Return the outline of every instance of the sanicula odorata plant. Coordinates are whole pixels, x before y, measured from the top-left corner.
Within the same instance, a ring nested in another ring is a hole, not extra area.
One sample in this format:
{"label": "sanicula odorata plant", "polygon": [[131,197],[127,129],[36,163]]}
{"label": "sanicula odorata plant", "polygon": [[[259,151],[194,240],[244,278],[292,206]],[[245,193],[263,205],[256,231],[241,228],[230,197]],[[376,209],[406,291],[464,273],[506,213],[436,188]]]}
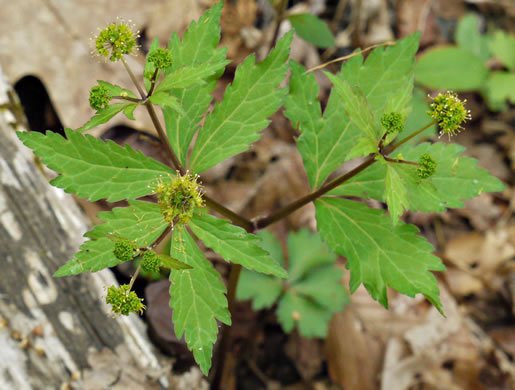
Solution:
{"label": "sanicula odorata plant", "polygon": [[[421,294],[442,312],[437,280],[431,271],[445,271],[445,267],[416,227],[399,220],[404,211],[444,212],[447,208],[463,207],[463,201],[484,192],[503,190],[503,184],[477,165],[476,160],[461,156],[464,148],[455,144],[433,143],[412,144],[415,136],[437,122],[443,134],[454,135],[470,116],[457,96],[451,92],[435,97],[425,126],[419,129],[406,128],[405,121],[411,109],[414,57],[418,47],[419,34],[408,36],[391,47],[374,49],[365,61],[359,53],[343,64],[338,74],[325,73],[334,84],[326,108],[322,113],[316,77],[299,64],[288,59],[293,32],[284,35],[261,63],[252,54],[237,68],[234,80],[212,112],[208,112],[214,89],[228,62],[224,48],[218,48],[220,37],[219,23],[222,7],[220,2],[191,24],[182,40],[174,32],[166,49],[154,41],[147,56],[142,84],[129,68],[124,56],[135,54],[137,34],[124,23],[114,23],[101,30],[94,44],[98,55],[123,65],[134,83],[135,91],[100,80],[91,90],[90,103],[96,113],[81,129],[66,129],[64,137],[55,133],[17,133],[22,142],[34,151],[47,166],[60,174],[51,184],[89,200],[128,201],[129,206],[98,214],[103,222],[85,234],[88,239],[71,260],[54,273],[56,277],[92,272],[140,258],[140,263],[129,285],[107,287],[107,300],[115,313],[141,312],[146,307],[130,288],[142,266],[147,270],[170,269],[170,300],[176,337],[184,337],[203,373],[208,373],[220,322],[231,325],[231,308],[241,268],[302,284],[303,274],[287,271],[260,245],[262,237],[254,234],[313,201],[319,235],[333,253],[347,257],[351,293],[363,284],[375,300],[388,307],[387,286],[411,297]],[[310,194],[266,215],[249,220],[209,198],[202,189],[202,172],[249,148],[269,122],[268,118],[284,105],[286,115],[300,134],[296,141],[311,188]],[[82,134],[121,113],[132,119],[135,108],[147,110],[170,160],[167,166],[130,148]],[[228,290],[197,244],[198,239],[233,265]],[[330,180],[330,176],[350,158],[361,158],[356,167]],[[371,198],[386,202],[389,212],[367,206],[354,197]],[[301,315],[287,310],[282,312],[284,328],[290,330]],[[171,234],[170,253],[156,254],[155,247]],[[335,287],[336,279],[327,284],[322,277],[320,285],[311,285],[304,293]],[[135,199],[155,194],[157,203]],[[163,111],[164,127],[157,118],[156,107]],[[323,327],[312,330],[311,335],[323,335]],[[333,267],[331,254],[323,262]],[[216,211],[222,218],[209,215],[209,210]],[[287,87],[281,86],[289,75]],[[318,303],[325,295],[317,294]]]}

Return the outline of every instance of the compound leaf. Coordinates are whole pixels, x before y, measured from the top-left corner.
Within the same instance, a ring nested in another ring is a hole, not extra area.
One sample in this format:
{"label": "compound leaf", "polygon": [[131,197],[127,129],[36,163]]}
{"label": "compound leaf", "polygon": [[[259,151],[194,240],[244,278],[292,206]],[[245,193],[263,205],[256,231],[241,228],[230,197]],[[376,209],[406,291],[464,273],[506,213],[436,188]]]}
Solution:
{"label": "compound leaf", "polygon": [[225,296],[226,289],[218,273],[204,255],[185,228],[180,229],[176,228],[171,247],[171,256],[193,267],[193,269],[178,271],[172,270],[170,274],[171,285],[170,290],[170,305],[173,310],[173,318],[175,333],[178,339],[184,336],[189,349],[193,351],[195,357],[205,373],[209,370],[210,364],[208,354],[216,340],[218,331],[217,319],[230,326],[231,320],[227,300]]}
{"label": "compound leaf", "polygon": [[248,269],[267,274],[274,275],[280,277],[286,277],[287,273],[266,251],[259,246],[261,240],[258,236],[247,233],[244,229],[234,225],[225,220],[208,215],[195,215],[188,224],[197,237],[199,238],[210,248],[221,255],[226,260],[241,265]]}
{"label": "compound leaf", "polygon": [[256,65],[254,55],[249,56],[238,68],[232,85],[227,87],[223,101],[215,106],[214,110],[206,119],[205,125],[200,131],[191,156],[190,168],[193,172],[200,173],[229,157],[248,149],[250,144],[260,137],[257,133],[269,124],[267,118],[279,108],[287,91],[278,87],[285,77],[287,69],[286,61],[289,54],[289,48],[292,38],[292,33],[288,33],[277,43],[276,47],[264,61]]}
{"label": "compound leaf", "polygon": [[106,142],[89,135],[84,135],[70,129],[65,129],[67,139],[56,133],[50,132],[44,134],[36,132],[17,132],[18,136],[23,143],[34,151],[48,167],[61,174],[50,183],[68,192],[75,193],[78,197],[87,198],[91,201],[105,199],[111,202],[127,199],[132,199],[147,195],[153,192],[152,185],[161,174],[165,180],[175,174],[171,169],[133,149],[128,145],[122,147],[111,141]]}
{"label": "compound leaf", "polygon": [[436,278],[430,271],[441,271],[446,270],[439,258],[431,254],[433,247],[422,237],[417,235],[418,229],[414,226],[401,222],[393,229],[389,219],[382,210],[372,209],[364,204],[344,199],[326,197],[316,201],[316,218],[322,237],[335,252],[347,257],[348,267],[351,271],[350,289],[353,293],[362,282],[373,298],[377,300],[384,306],[388,307],[387,286],[411,297],[421,292],[440,311],[442,310]]}
{"label": "compound leaf", "polygon": [[131,102],[126,102],[124,103],[118,103],[112,104],[102,109],[98,110],[92,118],[85,124],[80,128],[76,131],[84,132],[89,130],[101,124],[107,123],[109,120],[119,113],[130,107],[134,106],[134,108],[139,104]]}
{"label": "compound leaf", "polygon": [[404,210],[409,208],[408,193],[403,181],[397,169],[400,168],[400,164],[393,163],[389,163],[386,168],[385,189],[385,198],[394,227],[396,225]]}
{"label": "compound leaf", "polygon": [[205,80],[224,68],[230,61],[226,61],[219,63],[203,63],[192,65],[186,65],[180,68],[175,69],[168,73],[162,81],[157,86],[155,90],[156,93],[161,92],[170,92],[175,89],[187,88],[199,84],[205,84]]}
{"label": "compound leaf", "polygon": [[150,245],[161,235],[168,225],[164,219],[157,204],[148,202],[134,200],[129,202],[129,206],[115,208],[111,211],[102,212],[97,215],[104,223],[97,225],[90,231],[85,234],[85,236],[95,240],[110,234],[132,241],[139,247],[145,247]]}
{"label": "compound leaf", "polygon": [[[181,113],[169,108],[162,109],[164,115],[168,138],[179,160],[185,167],[188,149],[194,135],[199,128],[199,124],[212,101],[212,93],[216,86],[216,79],[222,74],[221,70],[205,80],[206,84],[193,86],[189,88],[172,90],[171,94],[176,97],[185,112]],[[169,43],[169,49],[172,54],[173,59],[172,70],[191,64],[208,63],[225,63],[226,57],[226,48],[217,49],[220,39],[220,29],[219,24],[222,8],[222,1],[208,10],[197,22],[193,21],[185,33],[181,42],[177,34],[173,33]]]}
{"label": "compound leaf", "polygon": [[[429,212],[433,211],[442,212],[449,208],[464,208],[463,200],[473,198],[484,192],[502,191],[504,187],[501,181],[491,175],[488,171],[477,167],[477,160],[466,157],[459,157],[465,148],[459,145],[438,143],[433,144],[423,143],[414,148],[409,146],[398,149],[404,159],[417,162],[421,154],[429,153],[438,164],[434,175],[424,181],[416,176],[416,167],[404,164],[395,168],[403,180],[408,192],[409,210]],[[330,193],[334,195],[361,196],[381,200],[385,191],[386,166],[376,163],[340,186]]]}

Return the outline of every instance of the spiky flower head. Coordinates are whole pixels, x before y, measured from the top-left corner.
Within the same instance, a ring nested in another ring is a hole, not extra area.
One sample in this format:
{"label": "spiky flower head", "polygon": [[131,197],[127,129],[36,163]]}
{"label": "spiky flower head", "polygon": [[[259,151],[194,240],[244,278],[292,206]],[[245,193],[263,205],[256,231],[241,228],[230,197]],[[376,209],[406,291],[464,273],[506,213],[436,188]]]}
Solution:
{"label": "spiky flower head", "polygon": [[428,178],[433,175],[436,170],[437,164],[435,160],[428,154],[427,153],[422,155],[421,155],[418,162],[419,166],[417,168],[417,174],[420,178],[424,179]]}
{"label": "spiky flower head", "polygon": [[144,300],[139,298],[135,292],[130,290],[130,285],[125,284],[117,288],[114,286],[109,287],[107,293],[106,299],[106,303],[112,305],[112,311],[115,313],[124,315],[128,316],[132,312],[139,312],[141,315],[146,308],[146,306],[141,302]]}
{"label": "spiky flower head", "polygon": [[110,24],[100,31],[98,35],[95,39],[95,48],[98,55],[108,58],[110,61],[115,62],[121,59],[123,55],[132,54],[137,48],[137,38],[139,37],[138,32],[133,32],[134,25],[130,24],[132,21],[125,22],[121,19],[117,19],[117,22]]}
{"label": "spiky flower head", "polygon": [[112,98],[109,94],[107,87],[102,85],[98,85],[91,88],[90,92],[89,101],[90,105],[93,109],[98,111],[103,108],[106,108]]}
{"label": "spiky flower head", "polygon": [[400,113],[396,112],[390,112],[388,113],[384,113],[381,119],[381,123],[387,134],[394,134],[402,132],[404,128],[404,117]]}
{"label": "spiky flower head", "polygon": [[440,129],[440,135],[447,134],[449,138],[459,132],[464,128],[461,125],[467,120],[471,119],[470,111],[465,108],[464,104],[467,100],[461,101],[455,93],[449,91],[445,94],[438,94],[430,105],[430,109],[427,113],[438,122]]}
{"label": "spiky flower head", "polygon": [[113,249],[113,253],[118,260],[125,261],[130,261],[134,259],[135,253],[137,249],[136,245],[130,241],[125,239],[121,239],[116,241]]}
{"label": "spiky flower head", "polygon": [[156,68],[161,70],[170,67],[172,64],[172,55],[169,50],[162,48],[158,48],[149,53],[147,58],[148,62],[153,63]]}
{"label": "spiky flower head", "polygon": [[204,204],[198,182],[197,183],[198,175],[193,176],[187,173],[182,176],[178,171],[176,177],[169,183],[160,180],[156,186],[156,191],[158,198],[158,203],[162,214],[167,222],[173,224],[177,223],[182,224],[186,223],[191,219],[196,208],[205,206]]}
{"label": "spiky flower head", "polygon": [[141,263],[142,269],[147,272],[159,272],[161,263],[158,254],[153,251],[145,251],[143,254],[143,259]]}

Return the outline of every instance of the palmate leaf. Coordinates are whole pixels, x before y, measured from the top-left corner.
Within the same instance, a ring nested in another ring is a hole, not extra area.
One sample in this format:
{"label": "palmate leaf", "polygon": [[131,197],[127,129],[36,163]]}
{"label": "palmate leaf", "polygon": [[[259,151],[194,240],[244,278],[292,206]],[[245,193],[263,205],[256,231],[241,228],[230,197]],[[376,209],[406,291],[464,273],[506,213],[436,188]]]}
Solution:
{"label": "palmate leaf", "polygon": [[[357,138],[362,137],[363,133],[350,121],[343,108],[340,95],[333,89],[322,119],[318,99],[318,87],[313,75],[304,73],[304,68],[292,62],[292,76],[290,80],[290,94],[285,105],[287,109],[286,114],[296,128],[299,123],[301,135],[297,141],[312,188],[319,188],[331,173],[345,161]],[[417,33],[400,41],[394,46],[386,49],[380,48],[374,50],[364,63],[361,55],[354,57],[342,66],[342,71],[335,76],[347,82],[353,87],[359,87],[366,99],[377,124],[388,100],[389,95],[397,93],[399,89],[408,88],[412,73],[415,53],[418,47],[419,34]],[[311,112],[310,116],[301,114]]]}
{"label": "palmate leaf", "polygon": [[218,330],[217,320],[230,326],[231,320],[227,300],[225,296],[226,289],[218,273],[204,255],[188,232],[184,228],[180,229],[176,228],[171,247],[171,256],[193,267],[193,269],[181,271],[171,271],[170,276],[171,285],[170,290],[170,305],[173,310],[173,318],[175,333],[179,340],[184,335],[188,348],[194,352],[194,356],[203,371],[207,375],[210,366],[210,362],[207,355],[216,341]]}
{"label": "palmate leaf", "polygon": [[[223,72],[219,72],[206,80],[204,85],[197,85],[184,89],[171,90],[171,95],[177,99],[184,113],[168,108],[162,108],[165,121],[168,138],[180,162],[185,166],[188,149],[194,135],[199,128],[199,124],[212,100],[212,93],[216,86],[216,80]],[[220,29],[219,24],[222,8],[222,1],[211,8],[196,22],[192,22],[182,38],[182,43],[177,34],[173,33],[169,43],[169,49],[172,54],[173,60],[172,69],[176,69],[189,64],[210,63],[225,63],[226,57],[226,48],[217,49],[220,39]]]}
{"label": "palmate leaf", "polygon": [[260,241],[259,237],[245,232],[245,230],[226,221],[209,215],[195,215],[188,224],[197,237],[201,239],[206,246],[218,253],[226,260],[243,266],[248,269],[267,274],[274,275],[278,277],[286,277],[287,273],[266,251],[259,246]]}
{"label": "palmate leaf", "polygon": [[166,181],[176,173],[164,165],[134,150],[128,145],[122,147],[111,141],[105,142],[89,135],[83,135],[76,131],[65,129],[66,139],[56,133],[50,132],[43,134],[35,132],[17,132],[18,136],[23,143],[34,151],[48,167],[61,175],[53,179],[51,184],[63,189],[67,192],[74,193],[79,197],[95,201],[101,199],[105,199],[111,202],[127,199],[132,199],[147,195],[153,192],[153,185],[161,174]]}
{"label": "palmate leaf", "polygon": [[278,87],[285,77],[287,69],[286,61],[289,54],[289,48],[292,38],[292,31],[278,41],[276,47],[264,61],[256,65],[254,55],[249,56],[238,68],[232,85],[227,88],[222,102],[216,105],[214,111],[206,118],[205,125],[200,131],[193,150],[190,161],[190,169],[196,173],[202,172],[229,157],[248,149],[250,144],[260,138],[258,132],[266,127],[270,121],[266,119],[279,108],[287,91]]}
{"label": "palmate leaf", "polygon": [[[464,208],[463,200],[478,196],[482,192],[502,191],[504,187],[501,181],[494,177],[487,171],[477,167],[477,160],[466,157],[459,157],[465,148],[459,145],[438,143],[433,144],[423,143],[414,148],[409,145],[398,150],[405,160],[418,161],[421,154],[429,153],[438,164],[434,175],[427,179],[423,180],[416,175],[416,167],[405,164],[396,166],[396,171],[401,177],[408,191],[409,205],[409,210],[429,212],[433,211],[442,212],[449,208]],[[376,163],[329,193],[337,195],[357,196],[382,200],[385,192],[385,183],[386,169],[385,165]]]}
{"label": "palmate leaf", "polygon": [[417,235],[418,229],[414,226],[401,222],[393,229],[389,219],[382,210],[372,209],[364,204],[344,199],[325,197],[315,202],[317,223],[322,236],[332,250],[348,258],[348,267],[351,271],[350,289],[353,293],[362,282],[373,298],[377,300],[384,306],[388,307],[387,286],[412,297],[421,292],[440,311],[442,310],[436,278],[430,271],[441,271],[446,270],[439,258],[431,254],[433,247],[422,237]]}
{"label": "palmate leaf", "polygon": [[392,220],[394,227],[397,223],[404,210],[409,208],[408,192],[400,175],[397,169],[402,168],[401,164],[389,163],[386,168],[385,189],[385,198]]}
{"label": "palmate leaf", "polygon": [[110,234],[116,236],[132,241],[139,247],[145,247],[150,245],[161,235],[168,225],[164,219],[157,204],[148,202],[134,200],[129,202],[129,207],[124,207],[114,208],[112,211],[102,212],[97,215],[104,223],[97,225],[90,231],[85,234],[86,237],[93,239],[98,239],[106,236]]}

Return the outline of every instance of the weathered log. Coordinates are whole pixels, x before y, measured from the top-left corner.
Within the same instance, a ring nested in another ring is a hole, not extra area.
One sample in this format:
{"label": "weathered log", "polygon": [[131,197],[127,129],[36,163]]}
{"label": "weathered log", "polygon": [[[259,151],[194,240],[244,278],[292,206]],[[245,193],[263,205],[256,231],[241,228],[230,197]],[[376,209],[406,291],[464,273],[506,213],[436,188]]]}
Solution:
{"label": "weathered log", "polygon": [[[0,262],[1,266],[0,277],[0,389],[33,389],[88,388],[92,389],[113,388],[149,389],[167,385],[165,379],[160,379],[160,385],[146,380],[146,373],[160,371],[159,363],[145,334],[143,322],[134,314],[129,317],[113,317],[105,301],[105,287],[116,283],[110,270],[53,279],[52,274],[70,258],[84,240],[82,236],[87,228],[87,223],[71,196],[49,185],[42,171],[35,162],[33,154],[17,139],[15,132],[15,118],[9,110],[0,111]],[[8,89],[0,68],[0,106],[9,106]],[[96,377],[94,367],[103,365]]]}

